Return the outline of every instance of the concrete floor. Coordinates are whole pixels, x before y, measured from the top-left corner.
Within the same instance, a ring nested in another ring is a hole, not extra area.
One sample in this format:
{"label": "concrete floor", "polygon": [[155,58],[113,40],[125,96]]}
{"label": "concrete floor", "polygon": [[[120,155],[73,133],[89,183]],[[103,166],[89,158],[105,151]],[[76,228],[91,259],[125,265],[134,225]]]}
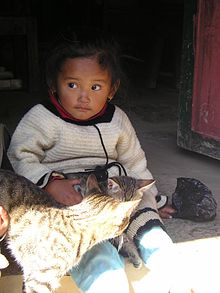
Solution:
{"label": "concrete floor", "polygon": [[[126,110],[135,127],[143,148],[146,153],[148,161],[148,166],[157,182],[157,186],[160,192],[167,194],[170,198],[176,187],[176,179],[179,177],[190,177],[197,178],[208,186],[212,192],[218,204],[218,212],[215,221],[204,223],[198,223],[187,220],[177,219],[164,220],[168,232],[175,243],[177,252],[176,273],[172,276],[175,281],[174,287],[171,293],[196,293],[220,293],[220,285],[218,279],[218,269],[215,268],[214,263],[220,263],[220,255],[219,251],[220,243],[220,216],[219,212],[220,206],[220,161],[178,148],[176,142],[176,134],[178,94],[178,90],[159,88],[161,89],[133,94],[139,96],[137,98],[120,101],[115,101]],[[10,106],[0,110],[1,122],[4,122],[9,128],[12,131],[26,108],[39,99],[37,93],[31,102],[27,94],[21,96],[12,94],[9,102]],[[130,277],[143,274],[132,269],[128,268]],[[141,280],[139,280],[139,284],[136,288],[140,288]],[[143,292],[139,289],[135,290],[133,292]],[[3,292],[0,286],[0,293]]]}
{"label": "concrete floor", "polygon": [[[176,138],[177,120],[173,112],[175,112],[175,96],[178,100],[178,93],[171,90],[158,90],[150,97],[150,105],[154,98],[165,103],[170,110],[166,112],[166,107],[158,107],[158,112],[154,116],[160,119],[148,119],[147,102],[148,97],[135,100],[135,107],[130,107],[131,111],[128,113],[135,126],[143,148],[146,153],[148,160],[148,166],[157,182],[157,186],[160,192],[167,194],[170,199],[176,187],[176,179],[179,177],[186,177],[197,178],[209,187],[218,203],[217,216],[214,221],[203,223],[198,223],[188,220],[176,219],[164,220],[168,233],[176,244],[177,256],[175,275],[175,283],[172,292],[179,293],[193,292],[200,293],[220,293],[220,286],[217,270],[214,264],[218,264],[220,260],[220,251],[219,253],[220,242],[220,161],[195,153],[181,149],[176,145]],[[152,102],[155,106],[156,101]],[[138,111],[134,109],[138,107]]]}

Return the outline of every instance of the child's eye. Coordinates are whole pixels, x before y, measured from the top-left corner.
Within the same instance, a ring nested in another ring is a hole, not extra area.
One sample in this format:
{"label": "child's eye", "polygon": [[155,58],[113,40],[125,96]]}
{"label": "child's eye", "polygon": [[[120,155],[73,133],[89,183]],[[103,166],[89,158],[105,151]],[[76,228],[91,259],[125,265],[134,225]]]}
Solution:
{"label": "child's eye", "polygon": [[92,85],[91,89],[95,91],[97,91],[101,89],[101,86],[97,84],[93,85]]}
{"label": "child's eye", "polygon": [[73,83],[68,83],[68,87],[72,88],[76,88],[77,87],[76,83],[75,83],[71,82]]}

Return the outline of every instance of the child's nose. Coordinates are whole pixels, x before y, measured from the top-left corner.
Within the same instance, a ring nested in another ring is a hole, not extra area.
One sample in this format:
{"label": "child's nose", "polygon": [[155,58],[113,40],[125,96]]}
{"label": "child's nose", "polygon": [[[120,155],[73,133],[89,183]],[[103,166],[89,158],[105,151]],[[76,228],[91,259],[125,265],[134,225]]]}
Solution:
{"label": "child's nose", "polygon": [[81,90],[79,96],[79,100],[83,102],[88,102],[89,100],[89,96],[87,91],[85,90]]}

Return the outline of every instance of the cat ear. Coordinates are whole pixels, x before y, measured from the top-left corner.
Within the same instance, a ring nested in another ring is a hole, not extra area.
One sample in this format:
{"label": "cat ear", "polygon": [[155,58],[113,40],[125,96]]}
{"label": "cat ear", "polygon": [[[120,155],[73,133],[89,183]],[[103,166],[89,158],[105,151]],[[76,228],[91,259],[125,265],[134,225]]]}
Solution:
{"label": "cat ear", "polygon": [[112,193],[116,193],[121,190],[121,189],[118,183],[117,183],[113,180],[110,178],[108,178],[108,184],[107,182],[108,186],[107,187],[109,191],[114,192]]}
{"label": "cat ear", "polygon": [[157,181],[153,179],[137,179],[137,184],[139,191],[143,192],[150,189],[155,183]]}
{"label": "cat ear", "polygon": [[98,183],[96,176],[94,174],[90,174],[87,179],[86,183],[86,187],[88,194],[95,193],[101,193],[101,190]]}

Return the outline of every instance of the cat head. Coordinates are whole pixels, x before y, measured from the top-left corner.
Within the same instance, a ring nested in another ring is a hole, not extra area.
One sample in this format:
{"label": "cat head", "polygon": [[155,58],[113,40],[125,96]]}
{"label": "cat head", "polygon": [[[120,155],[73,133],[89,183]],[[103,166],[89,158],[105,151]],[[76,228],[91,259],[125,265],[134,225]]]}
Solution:
{"label": "cat head", "polygon": [[83,225],[88,227],[90,225],[92,229],[97,230],[98,235],[94,238],[104,238],[102,240],[113,238],[122,234],[127,227],[129,223],[130,217],[133,212],[137,206],[140,202],[140,199],[133,200],[127,201],[123,201],[114,198],[108,195],[100,194],[93,194],[85,197],[82,202],[77,206],[84,205],[83,207],[84,213],[81,209],[80,215],[84,215],[84,221]]}
{"label": "cat head", "polygon": [[107,193],[113,197],[116,198],[126,201],[129,200],[141,199],[145,191],[149,190],[155,183],[155,179],[137,179],[132,177],[126,176],[116,176],[108,179],[107,188]]}
{"label": "cat head", "polygon": [[129,220],[131,215],[141,200],[136,198],[131,198],[131,200],[124,201],[119,198],[115,198],[108,195],[102,191],[94,174],[92,174],[87,177],[85,191],[86,195],[83,199],[82,202],[69,208],[73,210],[77,210],[77,214],[74,214],[75,221],[76,219],[79,225],[81,223],[84,229],[88,229],[87,231],[89,234],[89,231],[96,234],[93,238],[95,239],[94,241],[98,242],[107,239],[113,238],[122,234],[129,224]]}

